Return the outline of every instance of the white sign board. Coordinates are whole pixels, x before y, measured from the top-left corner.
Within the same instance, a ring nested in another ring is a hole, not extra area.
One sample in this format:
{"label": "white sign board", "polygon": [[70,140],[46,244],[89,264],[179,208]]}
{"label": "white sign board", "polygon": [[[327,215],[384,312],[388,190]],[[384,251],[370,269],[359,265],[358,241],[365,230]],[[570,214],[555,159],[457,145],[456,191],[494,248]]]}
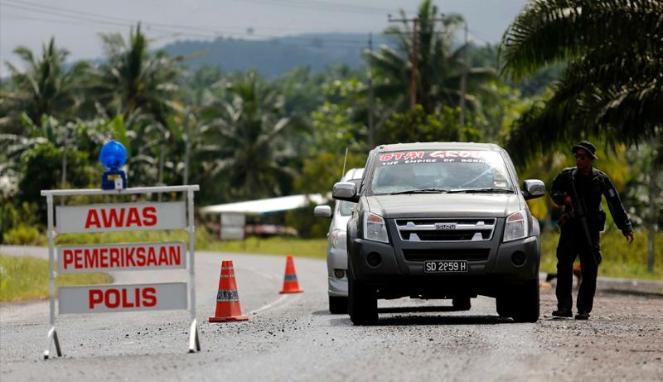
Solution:
{"label": "white sign board", "polygon": [[220,239],[225,240],[243,240],[245,236],[245,214],[239,213],[221,213],[220,216]]}
{"label": "white sign board", "polygon": [[84,313],[122,312],[131,311],[160,310],[174,310],[187,309],[188,302],[187,295],[187,284],[183,282],[143,284],[123,285],[86,286],[76,287],[59,287],[59,314]]}
{"label": "white sign board", "polygon": [[185,202],[145,202],[143,203],[130,203],[96,204],[84,206],[56,206],[56,232],[61,233],[80,233],[133,230],[148,230],[181,229],[187,227]]}
{"label": "white sign board", "polygon": [[58,269],[59,273],[101,272],[131,270],[166,269],[184,269],[186,264],[185,259],[186,251],[184,242],[164,242],[162,243],[101,244],[95,245],[65,246],[57,248]]}

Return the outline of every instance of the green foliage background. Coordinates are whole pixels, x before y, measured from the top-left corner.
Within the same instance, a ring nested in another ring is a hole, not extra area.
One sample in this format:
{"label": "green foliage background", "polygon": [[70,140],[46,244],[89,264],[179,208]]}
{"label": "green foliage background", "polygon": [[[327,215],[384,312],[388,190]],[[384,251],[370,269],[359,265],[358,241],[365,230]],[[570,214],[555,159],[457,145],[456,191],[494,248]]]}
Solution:
{"label": "green foliage background", "polygon": [[[139,24],[125,34],[102,34],[103,60],[67,63],[68,52],[50,39],[39,54],[21,46],[14,50],[24,69],[8,65],[10,77],[0,83],[0,243],[42,243],[46,215],[40,189],[97,187],[102,169],[97,160],[101,145],[111,137],[123,143],[130,153],[127,168],[130,186],[185,183],[201,185],[196,202],[198,206],[303,193],[327,194],[346,169],[364,166],[368,151],[378,144],[417,141],[487,141],[507,146],[522,178],[540,178],[548,184],[562,168],[574,165],[568,149],[576,139],[589,138],[601,149],[596,166],[611,175],[638,229],[650,228],[652,235],[663,222],[663,177],[658,176],[662,167],[660,96],[660,62],[650,59],[662,53],[655,10],[663,10],[662,1],[539,1],[524,10],[506,32],[502,45],[480,45],[459,40],[464,21],[462,15],[447,14],[434,23],[440,12],[431,0],[421,0],[418,11],[420,29],[413,36],[409,25],[391,25],[380,39],[389,42],[358,57],[364,66],[303,67],[266,79],[254,71],[229,72],[212,66],[184,66],[185,57],[152,49]],[[313,218],[311,206],[301,210],[250,218],[250,222],[293,226],[303,238],[323,238],[329,221]],[[559,211],[547,197],[529,203],[546,232],[554,232]],[[579,14],[558,10],[570,4],[596,11]],[[412,66],[411,51],[417,45],[417,67]],[[210,231],[203,240],[212,241],[214,225],[209,223]],[[415,78],[416,90],[411,94],[411,79]],[[606,44],[605,33],[615,37]],[[643,231],[637,245],[645,242]],[[620,47],[629,47],[624,57]]]}

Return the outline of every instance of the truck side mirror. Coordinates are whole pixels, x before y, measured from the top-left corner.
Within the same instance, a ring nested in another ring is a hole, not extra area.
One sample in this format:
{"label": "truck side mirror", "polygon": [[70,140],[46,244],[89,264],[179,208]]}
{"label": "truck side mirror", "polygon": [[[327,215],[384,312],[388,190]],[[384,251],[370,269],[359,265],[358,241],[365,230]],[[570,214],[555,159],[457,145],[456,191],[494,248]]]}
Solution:
{"label": "truck side mirror", "polygon": [[328,218],[332,216],[332,211],[330,206],[328,205],[319,205],[314,208],[314,216],[317,217],[321,217]]}
{"label": "truck side mirror", "polygon": [[339,200],[345,200],[357,203],[359,199],[357,195],[357,188],[355,183],[349,182],[338,182],[333,186],[332,195],[333,198]]}
{"label": "truck side mirror", "polygon": [[537,198],[545,195],[545,185],[543,181],[536,179],[528,179],[523,181],[523,195],[526,200]]}

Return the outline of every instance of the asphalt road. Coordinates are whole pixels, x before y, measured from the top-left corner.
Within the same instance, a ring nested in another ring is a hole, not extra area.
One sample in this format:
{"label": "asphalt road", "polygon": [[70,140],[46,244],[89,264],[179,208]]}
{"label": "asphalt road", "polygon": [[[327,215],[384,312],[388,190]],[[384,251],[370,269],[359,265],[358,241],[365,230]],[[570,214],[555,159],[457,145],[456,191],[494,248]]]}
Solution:
{"label": "asphalt road", "polygon": [[[552,290],[542,290],[542,319],[536,324],[518,324],[496,317],[494,300],[489,298],[472,299],[473,307],[469,312],[450,312],[449,301],[424,301],[412,300],[380,301],[381,319],[377,326],[353,327],[347,315],[330,315],[327,310],[325,262],[319,260],[296,258],[297,271],[304,294],[279,296],[285,262],[283,257],[201,253],[196,257],[198,318],[201,323],[202,353],[187,354],[188,311],[58,316],[57,325],[65,357],[42,361],[48,327],[48,306],[46,302],[0,306],[0,378],[3,382],[22,380],[175,380],[210,381],[226,380],[394,380],[590,380],[663,380],[663,298],[599,294],[591,321],[553,320],[548,316],[554,305]],[[209,324],[206,319],[213,313],[221,258],[233,259],[243,311],[249,313],[250,321],[237,323]],[[174,281],[186,275],[178,272],[128,272],[114,275],[118,283]]]}

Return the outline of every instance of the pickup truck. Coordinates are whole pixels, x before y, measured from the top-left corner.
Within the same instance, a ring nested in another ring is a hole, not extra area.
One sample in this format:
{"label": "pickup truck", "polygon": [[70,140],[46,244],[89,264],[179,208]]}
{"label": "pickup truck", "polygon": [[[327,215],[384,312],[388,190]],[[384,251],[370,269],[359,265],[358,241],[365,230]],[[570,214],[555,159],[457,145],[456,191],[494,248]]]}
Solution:
{"label": "pickup truck", "polygon": [[381,145],[370,151],[361,183],[341,182],[334,184],[332,198],[357,203],[347,224],[348,276],[348,311],[354,325],[372,324],[378,320],[377,300],[407,297],[429,299],[451,299],[457,309],[470,309],[472,296],[482,295],[496,298],[497,314],[512,318],[517,322],[536,322],[539,316],[539,290],[540,232],[538,222],[531,213],[525,200],[545,195],[545,187],[542,181],[533,179],[523,181],[521,189],[513,163],[505,150],[495,144],[435,142]]}

